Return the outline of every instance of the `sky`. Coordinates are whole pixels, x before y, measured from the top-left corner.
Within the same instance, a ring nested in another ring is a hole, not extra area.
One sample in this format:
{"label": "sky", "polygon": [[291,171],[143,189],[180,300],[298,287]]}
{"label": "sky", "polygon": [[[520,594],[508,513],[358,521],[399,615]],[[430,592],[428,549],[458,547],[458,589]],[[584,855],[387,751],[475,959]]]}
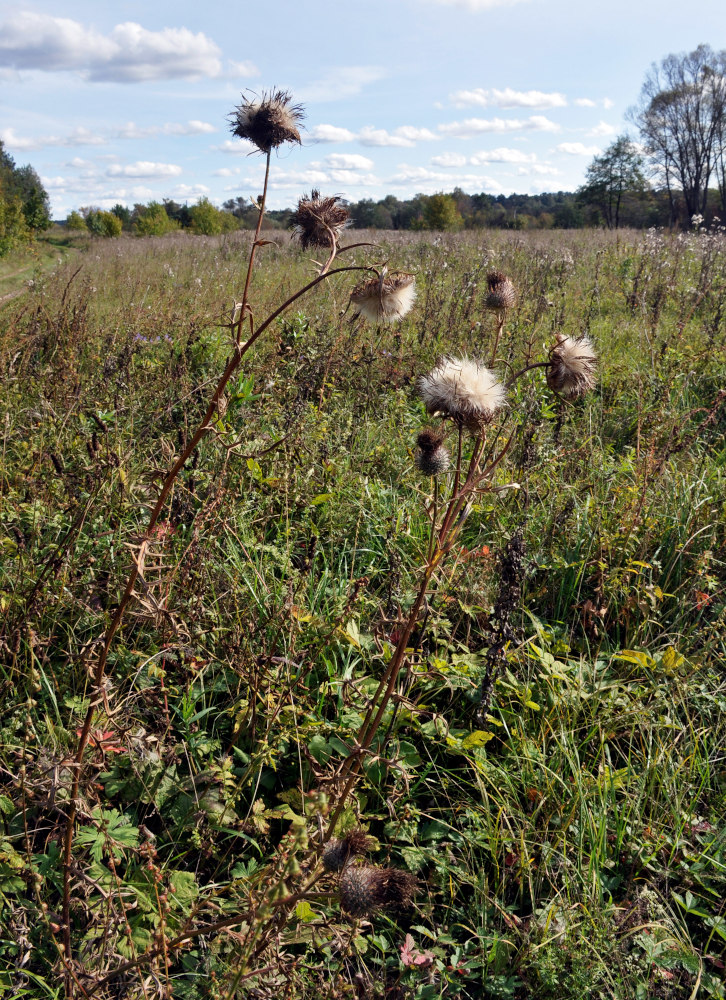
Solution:
{"label": "sky", "polygon": [[167,197],[192,204],[202,195],[219,205],[228,198],[258,196],[265,166],[260,155],[230,134],[228,117],[240,100],[280,86],[307,110],[302,147],[283,146],[273,158],[268,205],[274,209],[291,206],[312,187],[353,200],[463,189],[469,193],[510,194],[577,189],[591,160],[627,129],[637,139],[624,114],[636,101],[649,66],[672,52],[690,51],[704,41],[716,49],[726,48],[726,4],[721,0],[694,0],[685,8],[680,0],[431,0],[268,0],[264,3],[174,0],[71,0],[10,3],[0,0],[0,137],[17,164],[31,163],[41,176],[57,219],[82,206],[109,207]]}

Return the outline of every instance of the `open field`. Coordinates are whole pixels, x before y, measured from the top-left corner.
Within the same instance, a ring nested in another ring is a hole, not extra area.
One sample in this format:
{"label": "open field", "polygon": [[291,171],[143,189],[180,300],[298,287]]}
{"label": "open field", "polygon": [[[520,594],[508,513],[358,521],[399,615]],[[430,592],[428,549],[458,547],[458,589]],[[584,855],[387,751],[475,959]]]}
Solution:
{"label": "open field", "polygon": [[[185,467],[142,555],[139,545],[164,475],[199,424],[230,351],[228,321],[243,284],[250,234],[94,242],[0,307],[0,692],[0,985],[15,997],[63,997],[65,975],[77,996],[149,998],[501,998],[551,1000],[722,997],[726,941],[726,573],[726,240],[723,236],[577,232],[519,236],[488,232],[447,236],[388,234],[379,249],[356,250],[344,260],[381,261],[417,275],[417,304],[400,324],[378,329],[344,313],[356,275],[336,275],[297,302],[247,353],[199,447]],[[480,494],[434,578],[397,684],[335,832],[361,826],[376,840],[372,860],[416,875],[414,904],[353,921],[338,905],[339,876],[320,868],[321,838],[341,789],[336,774],[354,749],[366,709],[393,654],[427,558],[433,486],[414,466],[416,436],[428,421],[414,384],[445,353],[490,358],[497,320],[483,308],[488,270],[509,273],[519,293],[497,351],[502,375],[544,358],[557,333],[590,335],[600,355],[597,387],[569,403],[549,390],[540,367],[510,390],[508,414],[487,431],[493,450],[517,431],[492,483],[513,488]],[[256,324],[311,276],[310,260],[283,237],[261,250],[251,296]],[[71,804],[72,769],[105,630],[119,602],[134,558],[141,570],[133,600],[110,649],[76,802]],[[497,608],[508,593],[509,640],[489,712],[479,710]],[[71,927],[63,928],[63,837],[70,806],[77,811],[69,879]],[[517,586],[505,591],[514,539],[521,538]]]}

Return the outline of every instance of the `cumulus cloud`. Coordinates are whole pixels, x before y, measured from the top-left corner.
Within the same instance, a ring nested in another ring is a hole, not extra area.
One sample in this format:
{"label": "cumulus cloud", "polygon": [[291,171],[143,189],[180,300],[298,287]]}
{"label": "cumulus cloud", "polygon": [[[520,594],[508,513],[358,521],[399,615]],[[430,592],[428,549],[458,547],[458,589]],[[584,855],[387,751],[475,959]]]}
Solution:
{"label": "cumulus cloud", "polygon": [[151,31],[132,21],[116,25],[107,35],[73,20],[29,11],[22,11],[10,16],[0,27],[0,66],[21,70],[37,70],[45,72],[76,72],[89,81],[136,82],[176,78],[195,79],[222,75],[222,66],[219,47],[201,32],[195,33],[186,28],[165,28],[159,31]]}
{"label": "cumulus cloud", "polygon": [[0,138],[10,149],[22,151],[36,150],[51,146],[105,145],[106,139],[97,133],[83,127],[77,127],[65,136],[46,135],[37,137],[25,137],[17,135],[12,128],[0,130]]}
{"label": "cumulus cloud", "polygon": [[358,135],[358,139],[362,145],[371,146],[412,147],[416,143],[411,139],[393,134],[383,129],[377,129],[372,126],[367,126],[362,129]]}
{"label": "cumulus cloud", "polygon": [[611,99],[607,98],[604,98],[602,102],[604,108],[606,109],[610,109],[614,107],[614,103]]}
{"label": "cumulus cloud", "polygon": [[332,143],[352,141],[355,137],[354,133],[347,129],[327,124],[319,124],[308,130],[306,138],[310,138],[315,143]]}
{"label": "cumulus cloud", "polygon": [[333,169],[354,170],[369,170],[373,168],[374,162],[368,158],[359,154],[331,154],[326,157],[324,162],[326,166]]}
{"label": "cumulus cloud", "polygon": [[331,101],[345,99],[358,95],[365,86],[383,79],[387,74],[384,68],[377,66],[351,66],[333,68],[318,80],[305,87],[299,88],[296,97],[305,102]]}
{"label": "cumulus cloud", "polygon": [[451,102],[458,107],[477,106],[484,107],[495,106],[503,108],[510,108],[519,107],[541,109],[564,107],[568,104],[565,95],[558,92],[548,93],[536,90],[524,91],[516,91],[510,88],[504,90],[476,88],[471,90],[459,90],[450,95]]}
{"label": "cumulus cloud", "polygon": [[228,71],[227,75],[233,78],[241,78],[256,77],[260,75],[260,71],[254,63],[250,61],[243,61],[227,60]]}
{"label": "cumulus cloud", "polygon": [[514,164],[534,164],[537,158],[535,153],[526,153],[521,150],[503,147],[479,152],[467,157],[457,153],[446,153],[440,156],[431,157],[431,165],[447,167],[459,167],[468,163],[474,166],[493,163]]}
{"label": "cumulus cloud", "polygon": [[390,180],[391,186],[406,187],[413,183],[417,185],[418,190],[434,190],[443,186],[449,187],[453,184],[464,189],[489,191],[491,193],[501,193],[503,189],[501,184],[495,179],[485,175],[477,174],[454,174],[431,170],[427,168],[405,164],[401,164],[398,171]]}
{"label": "cumulus cloud", "polygon": [[499,118],[489,119],[473,118],[458,122],[453,122],[437,126],[439,131],[445,134],[461,138],[469,138],[483,133],[494,132],[504,133],[525,130],[548,131],[552,132],[559,131],[560,126],[543,116],[536,115],[524,120],[518,119],[503,119]]}
{"label": "cumulus cloud", "polygon": [[582,155],[593,156],[601,153],[601,149],[596,146],[587,146],[580,142],[565,142],[560,144],[556,147],[557,151],[563,153],[570,155]]}
{"label": "cumulus cloud", "polygon": [[108,177],[157,178],[162,178],[178,176],[182,173],[182,166],[172,164],[147,161],[138,161],[124,166],[118,165],[112,165],[105,171]]}
{"label": "cumulus cloud", "polygon": [[593,108],[597,106],[595,101],[591,99],[587,98],[578,98],[574,100],[574,105],[581,107]]}
{"label": "cumulus cloud", "polygon": [[184,136],[213,133],[217,131],[216,127],[208,123],[198,120],[191,120],[185,123],[167,123],[163,125],[140,127],[133,122],[129,122],[120,128],[116,134],[117,138],[132,139],[137,139],[160,135],[169,135]]}
{"label": "cumulus cloud", "polygon": [[598,125],[587,132],[588,137],[606,137],[615,135],[617,131],[616,128],[601,120]]}
{"label": "cumulus cloud", "polygon": [[443,167],[460,167],[466,165],[467,161],[467,157],[457,153],[446,153],[432,157],[430,161],[432,165]]}

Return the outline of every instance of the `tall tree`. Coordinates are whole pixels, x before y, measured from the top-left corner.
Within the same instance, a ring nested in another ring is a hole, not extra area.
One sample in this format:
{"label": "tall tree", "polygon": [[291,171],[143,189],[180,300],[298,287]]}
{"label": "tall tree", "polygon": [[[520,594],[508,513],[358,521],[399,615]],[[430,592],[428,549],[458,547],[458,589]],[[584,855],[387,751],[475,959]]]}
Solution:
{"label": "tall tree", "polygon": [[723,119],[726,102],[726,87],[723,74],[726,52],[715,52],[707,45],[700,45],[692,53],[670,54],[659,65],[653,64],[644,82],[638,104],[629,111],[629,116],[640,130],[646,150],[670,196],[672,221],[676,221],[676,193],[680,188],[688,216],[706,213],[709,179],[717,163],[723,164],[724,125]]}
{"label": "tall tree", "polygon": [[608,228],[619,228],[623,199],[628,194],[643,194],[646,184],[643,169],[643,159],[637,148],[628,135],[621,135],[599,156],[595,157],[586,172],[586,183],[577,191],[578,201],[582,204],[595,206],[601,213]]}

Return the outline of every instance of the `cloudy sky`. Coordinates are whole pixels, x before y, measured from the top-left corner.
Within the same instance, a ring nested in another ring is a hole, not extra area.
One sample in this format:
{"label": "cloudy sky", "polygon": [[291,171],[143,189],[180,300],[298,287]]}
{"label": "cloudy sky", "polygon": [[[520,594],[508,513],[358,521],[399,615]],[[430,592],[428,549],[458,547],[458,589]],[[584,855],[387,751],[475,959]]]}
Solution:
{"label": "cloudy sky", "polygon": [[625,111],[637,98],[647,67],[668,53],[692,49],[701,42],[726,48],[726,4],[721,0],[694,0],[685,7],[678,0],[445,0],[269,0],[265,3],[114,0],[39,0],[29,3],[0,1],[0,137],[19,164],[31,162],[43,178],[57,219],[84,205],[109,206],[166,197],[193,202],[202,194],[219,203],[230,197],[257,195],[262,175],[261,158],[229,134],[226,118],[244,91],[260,93],[273,85],[290,89],[307,110],[303,148],[286,148],[275,158],[271,184],[271,207],[285,207],[311,186],[355,200],[453,189],[498,194],[575,189],[592,157],[626,129]]}

